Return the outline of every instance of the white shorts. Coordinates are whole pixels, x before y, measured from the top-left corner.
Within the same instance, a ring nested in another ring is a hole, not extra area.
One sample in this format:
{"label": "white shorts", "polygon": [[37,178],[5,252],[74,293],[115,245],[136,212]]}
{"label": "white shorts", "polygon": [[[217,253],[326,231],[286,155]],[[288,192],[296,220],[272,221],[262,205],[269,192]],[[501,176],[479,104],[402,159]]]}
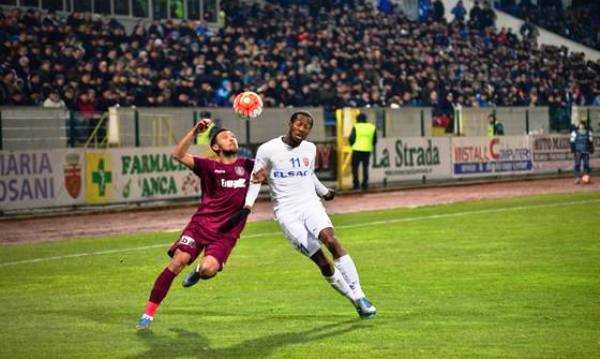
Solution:
{"label": "white shorts", "polygon": [[279,211],[277,214],[277,221],[284,234],[292,246],[308,257],[312,257],[320,248],[322,244],[318,238],[321,231],[326,228],[333,228],[332,223],[325,210],[322,204],[318,202],[318,205],[312,205],[290,211]]}

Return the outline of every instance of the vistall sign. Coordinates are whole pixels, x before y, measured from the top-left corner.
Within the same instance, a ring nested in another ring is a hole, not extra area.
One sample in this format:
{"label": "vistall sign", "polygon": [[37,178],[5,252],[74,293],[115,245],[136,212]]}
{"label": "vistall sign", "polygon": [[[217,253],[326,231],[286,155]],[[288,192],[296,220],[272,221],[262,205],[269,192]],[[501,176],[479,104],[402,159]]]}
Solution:
{"label": "vistall sign", "polygon": [[532,152],[529,145],[529,141],[527,136],[503,136],[499,137],[474,137],[452,138],[452,163],[453,173],[455,177],[469,177],[490,176],[524,174],[532,172],[533,168]]}

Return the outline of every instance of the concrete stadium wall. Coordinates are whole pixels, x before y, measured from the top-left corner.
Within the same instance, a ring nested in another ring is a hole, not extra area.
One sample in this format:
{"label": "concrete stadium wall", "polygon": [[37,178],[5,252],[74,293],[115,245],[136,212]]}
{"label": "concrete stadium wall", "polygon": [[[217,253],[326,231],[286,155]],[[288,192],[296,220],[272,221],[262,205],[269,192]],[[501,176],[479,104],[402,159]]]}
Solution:
{"label": "concrete stadium wall", "polygon": [[[265,109],[260,117],[249,121],[239,118],[228,108],[149,108],[119,107],[115,109],[118,116],[118,141],[111,146],[136,147],[136,111],[138,116],[139,146],[141,147],[173,145],[191,129],[194,123],[194,118],[199,119],[203,112],[211,112],[211,117],[219,126],[227,128],[236,133],[240,144],[254,144],[266,141],[286,132],[291,113],[302,110],[310,112],[316,121],[309,137],[310,141],[323,142],[327,140],[326,136],[323,110],[319,108],[301,108]],[[49,149],[69,148],[70,125],[70,117],[73,116],[77,134],[82,137],[76,146],[81,147],[94,126],[80,127],[86,120],[79,120],[79,113],[56,109],[48,109],[40,107],[2,107],[0,111],[0,150]],[[98,113],[98,118],[102,115]]]}
{"label": "concrete stadium wall", "polygon": [[571,123],[575,125],[580,121],[589,121],[590,126],[597,131],[600,129],[600,107],[580,106],[574,106],[572,109]]}
{"label": "concrete stadium wall", "polygon": [[[313,129],[309,137],[310,141],[325,141],[325,130],[323,116],[323,110],[319,108],[301,108],[265,109],[259,118],[250,120],[241,119],[228,108],[138,108],[140,139],[140,146],[153,146],[168,145],[167,131],[170,127],[175,142],[192,128],[195,114],[199,120],[202,112],[210,112],[213,120],[221,127],[232,130],[237,136],[240,144],[252,144],[264,142],[280,135],[286,133],[289,119],[294,112],[301,111],[309,111],[315,120]],[[120,119],[120,128],[122,139],[122,146],[135,146],[135,110],[128,108],[119,108],[118,112]],[[162,142],[157,142],[153,133],[158,132],[158,126],[162,126]]]}
{"label": "concrete stadium wall", "polygon": [[[229,108],[117,108],[120,142],[111,146],[136,147],[135,115],[137,110],[139,131],[139,147],[174,145],[193,125],[194,118],[199,119],[203,111],[209,111],[213,119],[221,126],[234,130],[241,145],[255,145],[285,133],[290,114],[301,109],[295,108],[273,109],[265,109],[259,118],[249,121],[238,118]],[[64,149],[69,147],[70,117],[76,118],[80,114],[66,111],[36,107],[0,107],[0,150]],[[531,133],[550,133],[549,109],[545,107],[499,107],[495,108],[460,108],[459,115],[460,136],[483,136],[487,134],[488,117],[495,109],[497,120],[503,124],[505,135],[519,135],[526,134],[527,130]],[[432,116],[430,108],[403,107],[398,109],[384,108],[365,108],[356,110],[366,114],[370,122],[376,124],[379,137],[427,137],[432,135]],[[316,142],[333,141],[331,128],[327,133],[324,118],[324,111],[320,108],[304,108],[313,114],[315,121],[309,140]],[[600,107],[573,107],[573,122],[590,117],[591,125],[595,128],[600,127]],[[80,141],[75,147],[81,147],[84,142]]]}
{"label": "concrete stadium wall", "polygon": [[386,132],[386,137],[416,137],[423,136],[427,137],[431,136],[432,130],[432,114],[430,108],[400,108],[398,109],[387,109]]}
{"label": "concrete stadium wall", "polygon": [[549,119],[549,109],[545,107],[498,107],[496,108],[461,108],[459,112],[460,114],[460,134],[466,136],[486,136],[489,123],[489,115],[496,113],[496,121],[501,123],[504,128],[504,135],[519,135],[528,134],[527,129],[527,121],[529,121],[529,133],[546,133],[550,132]]}
{"label": "concrete stadium wall", "polygon": [[5,107],[0,109],[1,120],[2,148],[18,150],[36,148],[42,149],[47,148],[67,148],[67,128],[69,117],[69,112],[64,110],[46,109],[39,107]]}

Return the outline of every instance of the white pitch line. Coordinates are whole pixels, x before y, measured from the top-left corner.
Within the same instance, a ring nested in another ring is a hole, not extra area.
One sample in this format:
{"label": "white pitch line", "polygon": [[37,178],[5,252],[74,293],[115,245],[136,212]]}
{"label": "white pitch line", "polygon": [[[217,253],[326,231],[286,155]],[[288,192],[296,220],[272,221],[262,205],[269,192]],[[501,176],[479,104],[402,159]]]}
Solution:
{"label": "white pitch line", "polygon": [[[505,212],[519,210],[526,210],[546,208],[563,207],[586,204],[600,203],[600,199],[587,200],[563,202],[526,206],[506,207],[472,211],[468,211],[440,214],[394,219],[378,221],[374,221],[336,226],[337,229],[348,229],[376,225],[381,225],[417,221],[435,219],[456,217],[475,214],[485,214]],[[59,256],[45,257],[9,262],[0,263],[0,267],[10,266],[14,265],[35,263],[47,261],[90,256],[136,251],[168,246],[168,244],[156,244],[151,245],[110,250],[82,253],[78,253]],[[276,232],[265,232],[242,236],[242,238],[256,238],[282,234],[278,231]]]}
{"label": "white pitch line", "polygon": [[504,207],[500,208],[490,209],[471,211],[467,211],[425,216],[402,218],[353,224],[336,226],[336,228],[344,229],[361,227],[367,225],[373,225],[390,224],[415,221],[430,219],[435,219],[456,217],[473,214],[484,214],[504,212],[516,210],[525,210],[545,208],[563,207],[567,206],[576,205],[596,203],[600,203],[600,199],[594,199],[592,200],[586,200],[565,202],[561,202],[546,204],[526,206]]}
{"label": "white pitch line", "polygon": [[152,245],[137,247],[133,247],[121,249],[108,250],[95,252],[82,253],[78,253],[58,256],[46,257],[10,262],[0,263],[0,267],[8,266],[13,265],[34,263],[53,260],[59,260],[63,259],[90,256],[100,255],[107,254],[119,253],[127,251],[136,251],[160,247],[166,247],[166,244],[156,244]]}

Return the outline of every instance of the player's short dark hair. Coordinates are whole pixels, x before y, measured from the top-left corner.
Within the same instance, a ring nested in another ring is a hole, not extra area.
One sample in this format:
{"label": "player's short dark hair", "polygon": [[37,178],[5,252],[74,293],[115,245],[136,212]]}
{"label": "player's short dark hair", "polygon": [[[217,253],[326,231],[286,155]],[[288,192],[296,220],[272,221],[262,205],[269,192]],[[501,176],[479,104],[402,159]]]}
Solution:
{"label": "player's short dark hair", "polygon": [[211,148],[215,145],[217,140],[217,136],[222,132],[229,131],[229,130],[225,128],[221,128],[214,132],[215,133],[211,136],[210,145]]}
{"label": "player's short dark hair", "polygon": [[292,114],[290,118],[290,123],[292,123],[299,119],[300,116],[304,116],[310,118],[311,122],[311,127],[312,127],[314,123],[314,120],[313,115],[306,111],[297,111]]}

